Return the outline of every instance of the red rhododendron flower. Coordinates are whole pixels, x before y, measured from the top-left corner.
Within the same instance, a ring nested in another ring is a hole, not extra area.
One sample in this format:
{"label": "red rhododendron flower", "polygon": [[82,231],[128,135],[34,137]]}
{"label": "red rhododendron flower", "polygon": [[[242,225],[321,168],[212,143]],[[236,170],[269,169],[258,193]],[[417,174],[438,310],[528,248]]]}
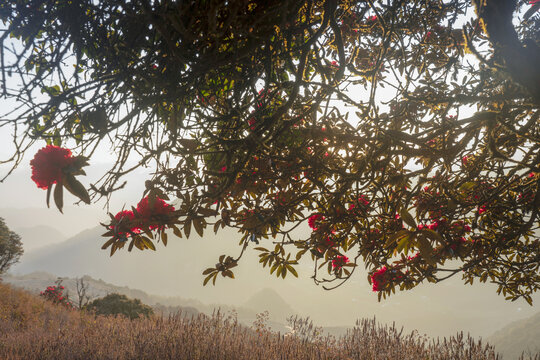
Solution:
{"label": "red rhododendron flower", "polygon": [[[134,215],[133,211],[128,210],[124,210],[119,212],[115,215],[115,220],[117,221],[116,226],[122,229],[128,229],[128,227],[130,231],[134,233],[140,233],[140,229],[138,226],[134,226],[135,215]],[[123,232],[120,231],[116,233],[119,235],[124,235],[127,233]],[[113,228],[114,230],[114,227],[110,227]]]}
{"label": "red rhododendron flower", "polygon": [[341,269],[344,265],[348,263],[349,261],[348,257],[343,255],[344,256],[338,256],[334,259],[332,261],[332,267],[335,269]]}
{"label": "red rhododendron flower", "polygon": [[372,288],[374,292],[381,291],[383,290],[385,281],[385,275],[387,270],[387,266],[383,266],[383,267],[375,272],[371,277],[372,284]]}
{"label": "red rhododendron flower", "polygon": [[308,223],[309,227],[313,229],[313,231],[315,231],[319,228],[316,226],[316,222],[319,220],[324,220],[324,216],[323,216],[319,214],[315,214],[311,216],[310,216],[308,220]]}
{"label": "red rhododendron flower", "polygon": [[133,220],[134,218],[135,217],[133,212],[129,210],[125,210],[118,212],[115,216],[115,220],[120,221],[125,218],[128,220]]}
{"label": "red rhododendron flower", "polygon": [[250,129],[252,130],[256,130],[255,129],[256,120],[254,118],[250,118],[248,121],[249,126],[250,124]]}
{"label": "red rhododendron flower", "polygon": [[462,237],[461,237],[457,239],[450,245],[450,248],[455,251],[458,247],[459,246],[466,243],[467,242],[466,238]]}
{"label": "red rhododendron flower", "polygon": [[482,214],[482,213],[486,212],[486,207],[484,206],[482,206],[478,208],[478,214]]}
{"label": "red rhododendron flower", "polygon": [[36,183],[39,188],[46,189],[53,184],[62,182],[63,169],[71,165],[75,158],[73,158],[71,150],[52,145],[48,145],[38,151],[30,162],[32,169],[32,174],[31,179]]}
{"label": "red rhododendron flower", "polygon": [[[151,208],[148,197],[145,197],[138,203],[137,208],[137,213],[140,218],[145,222],[152,222],[157,217],[168,214],[175,211],[175,208],[171,205],[167,204],[164,200],[156,197]],[[162,227],[162,226],[155,224],[151,224],[149,227],[150,229],[154,229]]]}
{"label": "red rhododendron flower", "polygon": [[363,196],[365,195],[360,195],[358,199],[359,203],[360,203],[367,206],[368,204],[369,206],[369,201]]}
{"label": "red rhododendron flower", "polygon": [[336,245],[334,241],[330,239],[329,235],[325,240],[325,242],[326,246],[331,247],[335,246]]}

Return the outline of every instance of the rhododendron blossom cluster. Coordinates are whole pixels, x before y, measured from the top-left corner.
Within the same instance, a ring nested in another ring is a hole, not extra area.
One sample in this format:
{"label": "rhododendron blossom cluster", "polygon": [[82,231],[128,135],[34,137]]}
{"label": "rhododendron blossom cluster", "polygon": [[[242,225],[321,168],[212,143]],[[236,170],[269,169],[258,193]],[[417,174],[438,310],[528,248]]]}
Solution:
{"label": "rhododendron blossom cluster", "polygon": [[132,210],[124,210],[117,213],[114,217],[116,221],[116,226],[111,226],[110,229],[116,230],[116,234],[120,236],[128,236],[130,232],[136,234],[141,232],[140,227],[136,224],[135,220],[135,216]]}
{"label": "rhododendron blossom cluster", "polygon": [[162,230],[167,226],[164,224],[168,219],[168,215],[175,211],[175,208],[171,205],[167,204],[163,199],[156,197],[150,206],[151,202],[148,197],[144,197],[137,205],[135,212],[128,210],[123,210],[114,215],[115,223],[108,228],[115,230],[116,236],[128,236],[130,233],[139,235],[145,226],[152,230],[158,229]]}
{"label": "rhododendron blossom cluster", "polygon": [[384,289],[385,281],[385,275],[387,271],[387,267],[383,265],[383,267],[375,272],[371,277],[372,286],[372,290],[375,292],[380,291]]}
{"label": "rhododendron blossom cluster", "polygon": [[90,197],[86,189],[75,177],[77,175],[85,174],[82,168],[88,164],[87,159],[83,156],[78,156],[74,157],[69,149],[63,148],[53,145],[48,145],[38,151],[30,162],[32,173],[31,179],[35,182],[38,187],[47,191],[47,206],[49,206],[49,201],[53,186],[56,184],[54,188],[54,202],[61,213],[63,206],[63,190],[64,188],[84,202],[90,204]]}
{"label": "rhododendron blossom cluster", "polygon": [[32,173],[31,179],[36,183],[39,188],[43,189],[47,189],[53,184],[62,182],[63,170],[71,165],[75,159],[72,155],[71,150],[52,145],[48,145],[38,151],[30,162]]}
{"label": "rhododendron blossom cluster", "polygon": [[310,228],[314,231],[318,230],[317,223],[319,221],[321,221],[325,219],[325,218],[323,215],[319,214],[313,214],[315,215],[311,215],[308,219],[308,224]]}
{"label": "rhododendron blossom cluster", "polygon": [[152,203],[147,196],[138,203],[137,208],[137,212],[138,216],[144,223],[148,225],[150,229],[164,228],[159,222],[159,220],[168,217],[166,216],[175,211],[175,208],[171,205],[167,204],[164,200],[158,197],[157,196]]}
{"label": "rhododendron blossom cluster", "polygon": [[341,255],[339,256],[336,257],[336,258],[332,260],[332,267],[335,269],[340,269],[346,264],[349,262],[349,258],[347,256]]}
{"label": "rhododendron blossom cluster", "polygon": [[[388,267],[384,266],[372,274],[370,278],[372,283],[372,290],[375,292],[380,292],[386,290],[392,282],[398,282],[403,280],[408,272],[404,273],[400,270],[404,265],[398,265],[394,267]],[[420,258],[420,254],[416,254],[415,256],[408,258],[408,261],[413,261]]]}
{"label": "rhododendron blossom cluster", "polygon": [[55,285],[53,286],[48,286],[45,290],[40,292],[40,296],[44,297],[47,300],[52,302],[52,303],[61,305],[67,308],[74,308],[74,307],[68,296],[63,295],[64,286],[60,285]]}

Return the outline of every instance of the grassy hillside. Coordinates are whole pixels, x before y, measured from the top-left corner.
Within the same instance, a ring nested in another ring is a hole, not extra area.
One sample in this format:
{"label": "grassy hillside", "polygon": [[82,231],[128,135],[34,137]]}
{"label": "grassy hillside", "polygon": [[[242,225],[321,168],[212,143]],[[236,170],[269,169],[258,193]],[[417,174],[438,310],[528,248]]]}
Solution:
{"label": "grassy hillside", "polygon": [[[203,270],[215,263],[220,254],[236,254],[239,240],[237,231],[224,229],[218,236],[209,235],[202,238],[192,235],[189,240],[172,236],[166,248],[160,244],[157,251],[117,252],[112,258],[107,251],[101,250],[103,228],[95,227],[65,241],[37,251],[30,251],[10,270],[15,274],[25,274],[37,271],[44,271],[64,277],[79,277],[85,274],[104,281],[143,290],[149,294],[156,294],[194,299],[205,304],[216,302],[237,306],[242,305],[258,292],[266,288],[274,289],[291,307],[304,317],[310,316],[317,324],[328,326],[354,326],[354,319],[376,317],[380,322],[390,323],[394,322],[410,331],[414,330],[434,336],[447,337],[461,331],[485,338],[517,318],[531,316],[537,311],[527,305],[523,301],[509,302],[496,295],[492,284],[463,285],[461,279],[453,278],[439,284],[425,284],[407,292],[401,292],[382,302],[377,302],[377,298],[362,271],[346,285],[329,292],[314,285],[312,279],[312,264],[302,263],[298,267],[299,278],[289,277],[282,279],[269,275],[269,269],[260,267],[258,251],[247,248],[245,258],[235,273],[235,279],[220,279],[215,286],[202,286]],[[159,303],[169,306],[195,306],[195,304],[178,304],[167,302],[163,299]],[[270,315],[273,321],[285,322],[285,317],[276,318],[278,314],[271,311]],[[540,293],[534,296],[534,304],[540,303]],[[145,301],[140,294],[125,294]],[[288,317],[291,311],[282,311]],[[260,312],[261,308],[254,308],[255,312]]]}
{"label": "grassy hillside", "polygon": [[[226,313],[236,312],[239,323],[250,325],[256,320],[256,314],[266,310],[270,311],[269,323],[274,331],[286,331],[285,320],[289,316],[297,313],[273,290],[265,289],[255,295],[247,301],[245,305],[239,304],[235,306],[223,304],[206,304],[196,300],[179,297],[165,297],[152,295],[140,290],[123,286],[119,286],[99,280],[94,279],[89,276],[83,276],[82,278],[87,286],[87,294],[90,299],[99,298],[111,293],[123,294],[130,298],[138,298],[144,303],[153,307],[156,312],[166,315],[173,314],[180,311],[187,316],[195,315],[200,312],[211,315],[217,308]],[[4,282],[18,288],[22,288],[33,294],[37,294],[57,280],[57,276],[43,272],[36,272],[17,276],[7,274],[3,275]],[[76,279],[72,278],[63,278],[62,284],[65,288],[64,293],[70,295],[72,300],[77,300]],[[260,301],[261,295],[265,295],[264,301]]]}
{"label": "grassy hillside", "polygon": [[459,335],[451,339],[434,343],[414,333],[407,335],[395,328],[377,325],[374,320],[364,320],[344,336],[339,338],[327,337],[323,338],[315,334],[307,342],[294,335],[286,336],[267,331],[263,322],[254,329],[242,326],[232,317],[225,318],[218,313],[211,317],[203,315],[190,319],[179,316],[164,317],[156,316],[146,319],[129,320],[125,318],[103,317],[68,309],[48,303],[36,296],[0,282],[0,358],[5,359],[162,359],[166,358],[191,359],[401,359],[439,359],[443,360],[478,359],[497,359],[490,346]]}

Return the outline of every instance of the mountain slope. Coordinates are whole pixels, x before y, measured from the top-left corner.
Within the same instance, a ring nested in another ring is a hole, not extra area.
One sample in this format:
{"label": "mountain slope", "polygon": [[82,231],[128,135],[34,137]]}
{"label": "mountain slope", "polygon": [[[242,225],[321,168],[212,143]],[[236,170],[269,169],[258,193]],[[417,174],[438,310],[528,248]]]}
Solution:
{"label": "mountain slope", "polygon": [[66,240],[68,238],[64,234],[55,228],[45,225],[36,225],[36,226],[16,228],[14,231],[21,236],[23,247],[26,252],[39,248],[61,242]]}
{"label": "mountain slope", "polygon": [[264,288],[252,296],[244,305],[247,308],[253,309],[254,311],[259,312],[268,311],[271,318],[275,318],[284,319],[292,315],[297,314],[297,312],[288,304],[283,299],[277,292],[272,289],[268,288]]}
{"label": "mountain slope", "polygon": [[525,354],[536,354],[540,355],[540,312],[531,317],[521,320],[513,322],[501,329],[495,332],[494,334],[487,338],[487,341],[495,346],[496,350],[502,354],[505,360],[516,359],[521,355],[522,351],[525,351]]}
{"label": "mountain slope", "polygon": [[[99,222],[107,219],[106,213],[97,209],[85,207],[71,206],[65,205],[63,214],[54,209],[47,209],[46,207],[38,208],[33,207],[23,208],[0,208],[0,217],[4,218],[10,229],[17,229],[42,225],[54,228],[66,235],[64,238],[76,235],[83,229],[90,228],[96,226]],[[43,202],[45,195],[43,193]]]}
{"label": "mountain slope", "polygon": [[[215,236],[209,228],[203,239],[193,234],[189,239],[170,236],[168,245],[156,244],[157,251],[120,250],[111,258],[108,251],[101,250],[101,245],[107,240],[100,235],[105,231],[102,227],[96,227],[80,233],[64,242],[33,251],[28,251],[11,270],[13,274],[23,274],[38,271],[45,271],[64,277],[79,277],[86,275],[115,284],[141,289],[148,293],[194,299],[206,304],[217,304],[238,307],[242,305],[261,289],[268,288],[274,289],[284,301],[298,311],[300,316],[309,316],[319,326],[352,326],[356,319],[376,317],[378,321],[404,326],[407,331],[415,330],[435,336],[449,336],[461,331],[476,336],[486,336],[516,319],[535,313],[537,309],[523,306],[523,302],[509,302],[495,295],[494,285],[477,283],[473,286],[464,286],[460,278],[452,278],[440,284],[424,284],[410,291],[397,293],[389,299],[379,302],[365,279],[366,271],[359,267],[354,277],[344,285],[332,291],[324,291],[321,286],[315,286],[311,278],[313,267],[309,260],[301,261],[297,269],[300,278],[289,276],[285,279],[277,278],[269,274],[269,268],[261,268],[259,261],[259,252],[250,247],[246,249],[238,267],[234,269],[235,279],[219,278],[216,285],[202,286],[202,272],[215,264],[220,255],[225,254],[236,257],[240,251],[238,244],[241,236],[233,229],[224,229]],[[284,311],[278,321],[283,322],[290,313]],[[265,247],[271,246],[272,238],[260,243]],[[540,300],[540,293],[533,297],[536,305]],[[257,307],[254,313],[265,310]]]}

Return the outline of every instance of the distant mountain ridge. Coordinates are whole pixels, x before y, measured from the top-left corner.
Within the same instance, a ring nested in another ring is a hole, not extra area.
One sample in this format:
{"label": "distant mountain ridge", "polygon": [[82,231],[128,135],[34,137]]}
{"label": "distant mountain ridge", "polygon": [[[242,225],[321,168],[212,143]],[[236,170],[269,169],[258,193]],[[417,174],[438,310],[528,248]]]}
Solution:
{"label": "distant mountain ridge", "polygon": [[37,225],[35,226],[16,228],[13,231],[21,236],[21,240],[23,244],[23,247],[26,252],[65,241],[68,237],[57,229],[50,226],[44,225]]}
{"label": "distant mountain ridge", "polygon": [[252,296],[244,305],[244,307],[252,309],[258,312],[261,312],[267,310],[271,314],[277,318],[284,319],[292,315],[297,314],[297,312],[288,304],[283,299],[277,292],[272,289],[268,288],[264,288]]}
{"label": "distant mountain ridge", "polygon": [[63,214],[54,209],[48,209],[47,207],[37,208],[33,207],[25,208],[0,208],[0,217],[4,218],[7,224],[10,229],[22,229],[35,226],[46,226],[55,229],[64,235],[64,239],[75,235],[84,229],[95,227],[99,222],[107,219],[106,212],[91,208],[65,205]]}
{"label": "distant mountain ridge", "polygon": [[[141,290],[110,284],[100,279],[96,280],[86,275],[82,277],[88,288],[88,295],[91,299],[100,298],[112,293],[122,294],[134,299],[138,299],[145,304],[149,305],[165,316],[179,312],[186,316],[195,316],[200,312],[210,315],[219,309],[225,315],[236,313],[238,321],[250,327],[256,319],[257,313],[269,310],[271,315],[268,325],[275,331],[284,332],[288,331],[283,321],[276,321],[285,312],[287,316],[295,314],[287,312],[292,308],[271,289],[265,289],[255,295],[250,301],[257,301],[264,295],[269,296],[264,303],[257,303],[251,308],[241,304],[237,307],[221,304],[204,304],[200,301],[178,297],[166,297],[149,294]],[[47,272],[34,272],[26,275],[4,275],[0,280],[13,286],[22,288],[32,293],[37,294],[60,279],[65,288],[64,293],[69,295],[73,301],[78,302],[76,279],[67,277],[60,278]],[[284,310],[279,310],[280,305]],[[277,310],[278,314],[273,313]]]}
{"label": "distant mountain ridge", "polygon": [[[215,285],[202,286],[203,270],[214,265],[221,254],[237,257],[240,249],[238,245],[241,235],[234,229],[225,228],[216,235],[209,227],[202,238],[193,232],[189,239],[176,237],[171,233],[167,247],[160,243],[156,244],[157,251],[119,250],[111,258],[108,251],[100,249],[106,239],[102,235],[105,229],[101,226],[95,226],[59,243],[26,252],[19,263],[13,266],[10,271],[17,276],[38,271],[45,271],[59,276],[73,278],[88,275],[95,279],[102,279],[112,284],[119,284],[144,291],[148,294],[196,299],[203,304],[219,303],[222,309],[244,308],[242,315],[247,319],[266,309],[256,304],[265,304],[265,295],[257,301],[256,294],[266,288],[272,288],[289,306],[275,306],[284,311],[270,311],[271,319],[283,323],[291,310],[298,310],[301,316],[310,316],[314,323],[322,326],[351,327],[356,319],[376,317],[378,321],[389,324],[395,321],[398,326],[405,326],[406,331],[414,330],[434,336],[451,336],[460,331],[484,338],[517,318],[533,315],[536,310],[521,303],[505,301],[503,297],[497,297],[491,284],[462,285],[462,279],[452,278],[438,285],[424,284],[410,291],[399,292],[380,303],[365,278],[366,272],[359,266],[354,277],[344,285],[332,291],[327,291],[313,284],[311,277],[313,267],[309,260],[302,259],[297,269],[300,277],[288,276],[285,280],[269,274],[269,267],[262,268],[258,256],[260,252],[250,246],[246,249],[238,267],[234,269],[235,279],[219,278]],[[260,246],[271,247],[273,239],[263,239]],[[540,303],[540,294],[536,294],[533,299],[535,305]],[[19,224],[28,224],[27,220],[19,219]],[[214,307],[205,304],[211,313]]]}

